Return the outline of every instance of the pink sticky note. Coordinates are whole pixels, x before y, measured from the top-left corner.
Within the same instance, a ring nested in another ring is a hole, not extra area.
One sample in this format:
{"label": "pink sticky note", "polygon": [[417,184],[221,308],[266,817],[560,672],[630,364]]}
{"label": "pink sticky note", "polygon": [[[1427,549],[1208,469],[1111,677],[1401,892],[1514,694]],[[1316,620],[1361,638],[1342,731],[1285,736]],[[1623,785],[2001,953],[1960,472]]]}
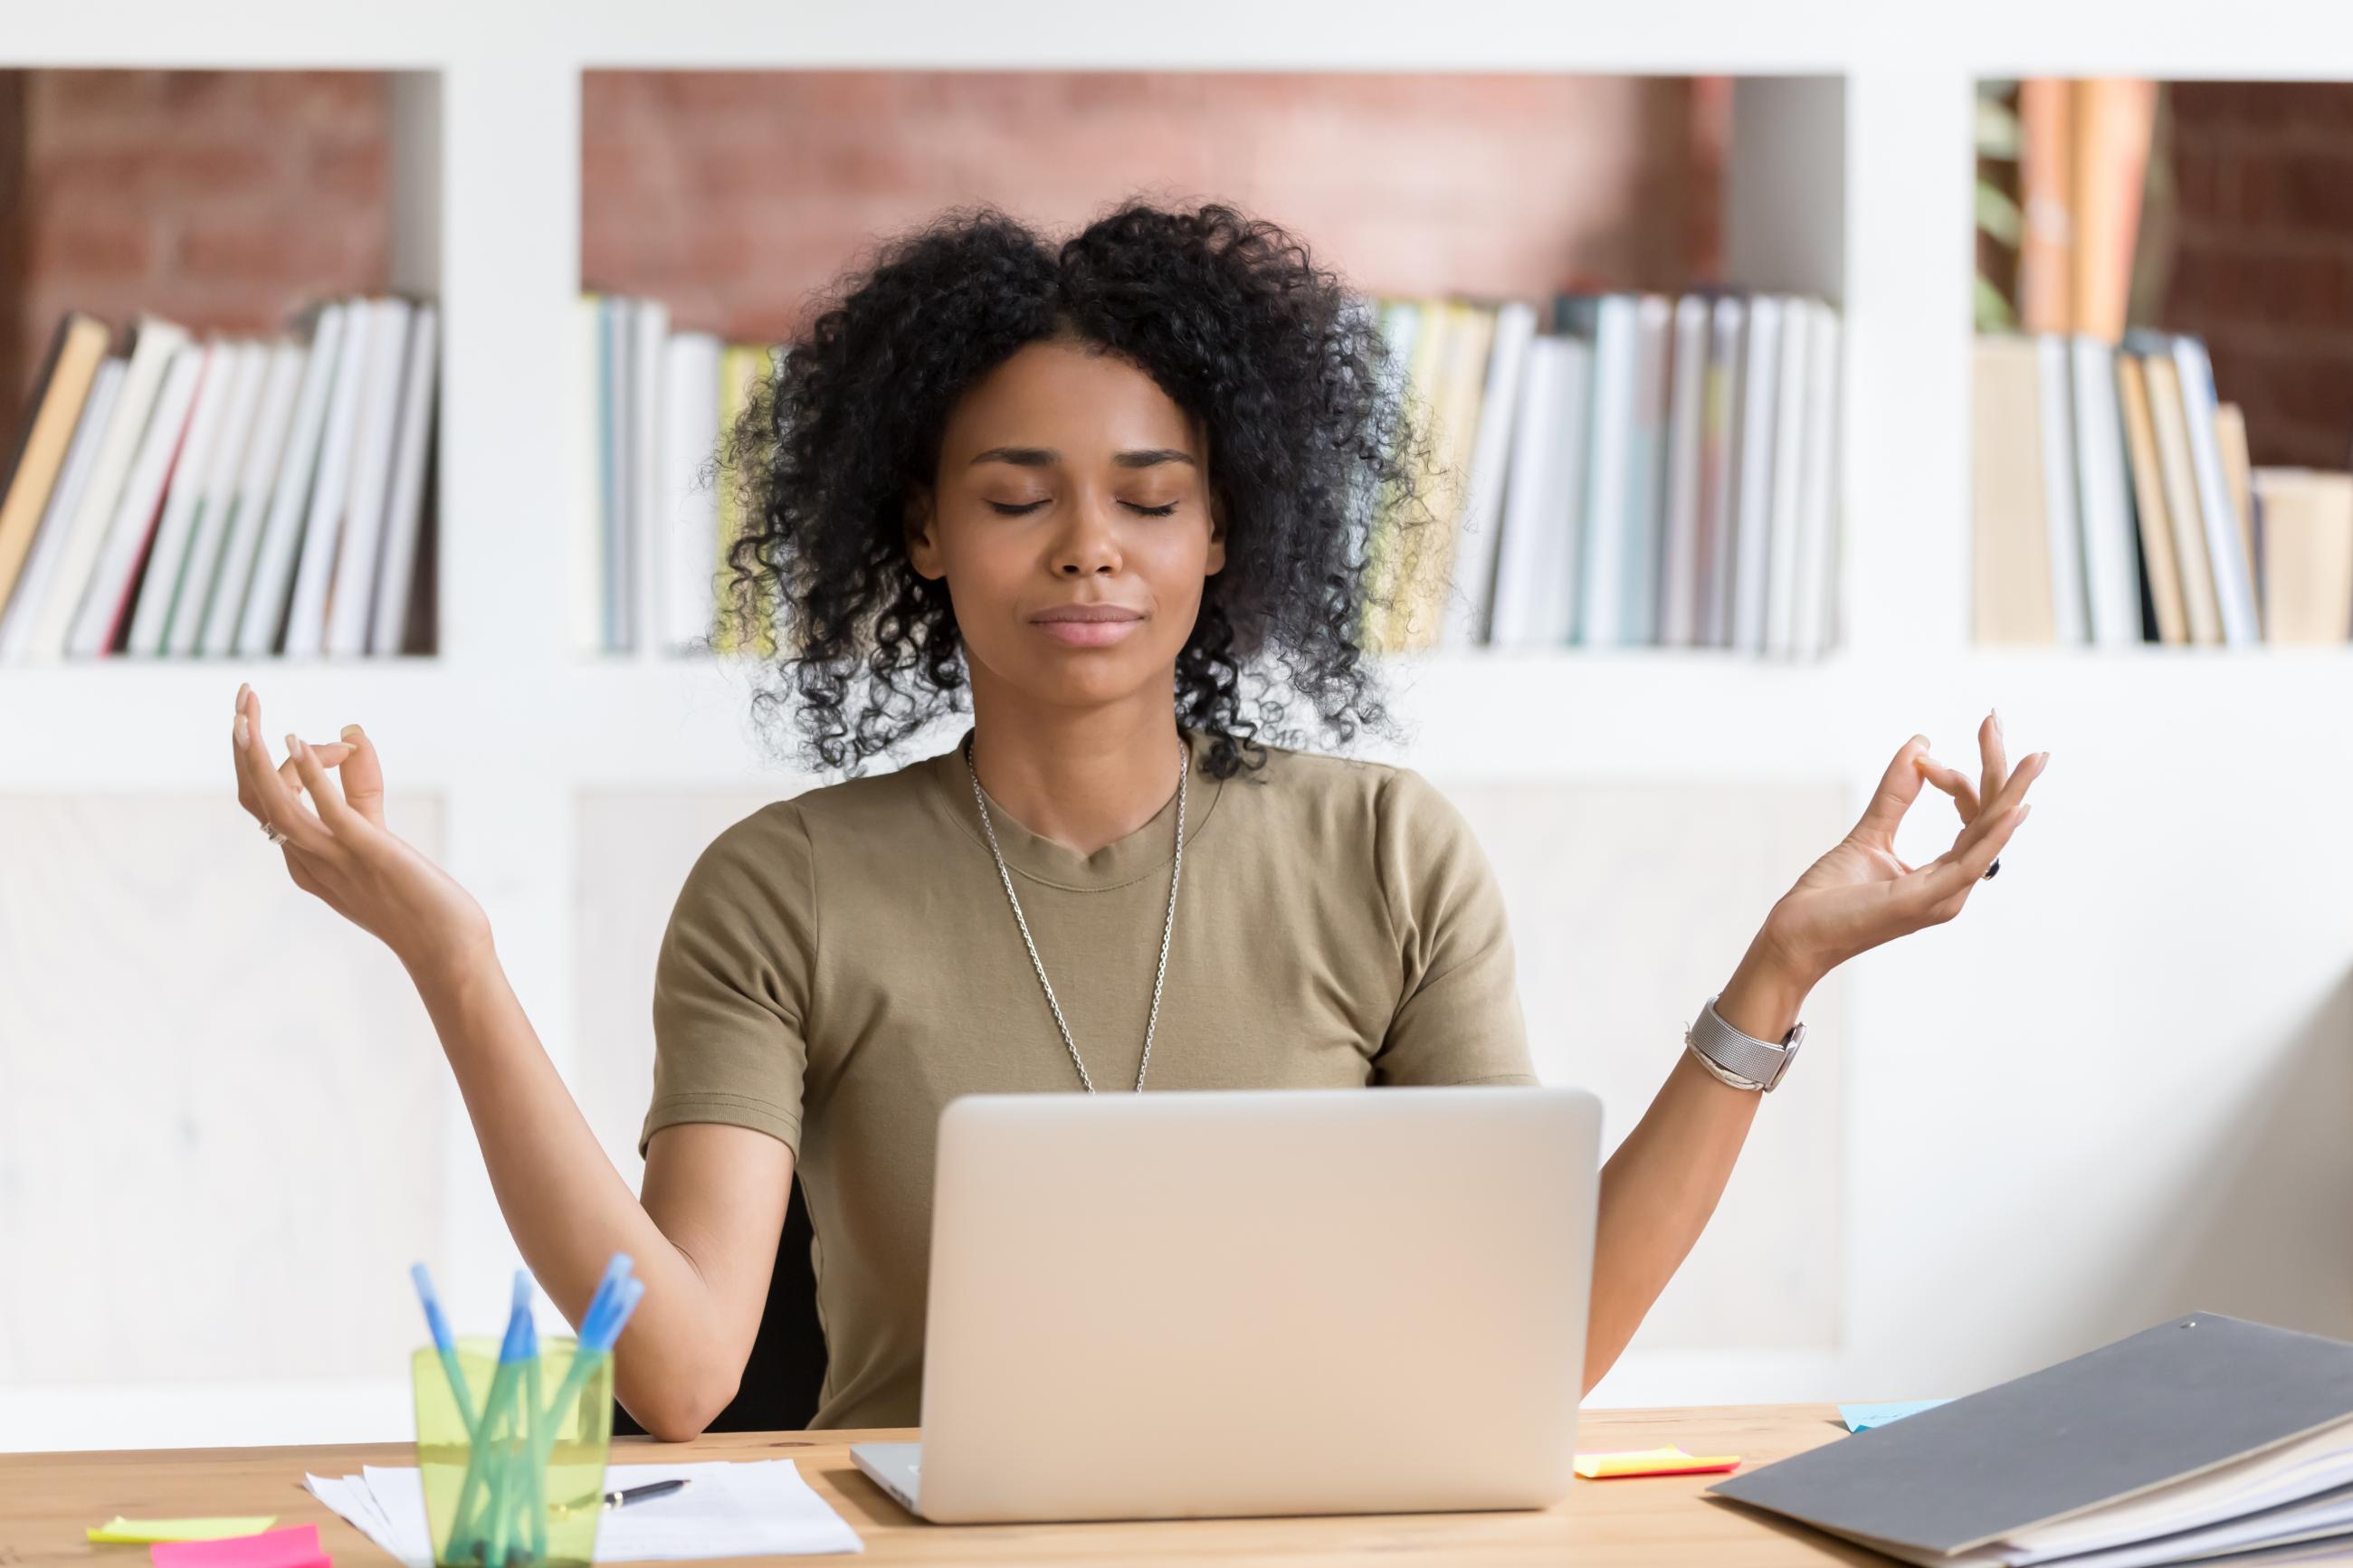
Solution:
{"label": "pink sticky note", "polygon": [[316,1524],[307,1523],[243,1536],[197,1542],[155,1543],[150,1548],[153,1568],[331,1568],[331,1561],[320,1547]]}

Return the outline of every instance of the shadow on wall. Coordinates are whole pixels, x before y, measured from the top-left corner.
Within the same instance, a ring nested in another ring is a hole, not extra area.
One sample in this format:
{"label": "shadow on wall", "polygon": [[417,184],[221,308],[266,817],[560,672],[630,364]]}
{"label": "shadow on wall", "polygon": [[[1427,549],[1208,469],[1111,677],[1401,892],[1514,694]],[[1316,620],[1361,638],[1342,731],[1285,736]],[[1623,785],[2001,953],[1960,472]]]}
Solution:
{"label": "shadow on wall", "polygon": [[2128,1256],[2137,1261],[2118,1273],[2108,1299],[2090,1306],[2084,1345],[2100,1344],[2148,1326],[2167,1315],[2194,1310],[2219,1312],[2339,1338],[2353,1338],[2353,1234],[2346,1221],[2353,1206],[2353,971],[2337,982],[2204,1149],[2163,1173],[2174,1189],[2157,1226]]}

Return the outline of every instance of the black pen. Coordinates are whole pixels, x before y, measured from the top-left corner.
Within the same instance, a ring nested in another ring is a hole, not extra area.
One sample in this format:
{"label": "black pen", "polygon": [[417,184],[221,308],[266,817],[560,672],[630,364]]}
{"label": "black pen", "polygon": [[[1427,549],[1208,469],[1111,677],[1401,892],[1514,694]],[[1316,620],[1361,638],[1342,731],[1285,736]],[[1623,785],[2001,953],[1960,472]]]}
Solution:
{"label": "black pen", "polygon": [[679,1478],[579,1498],[563,1507],[569,1510],[598,1506],[610,1510],[670,1494],[690,1485],[691,1478]]}

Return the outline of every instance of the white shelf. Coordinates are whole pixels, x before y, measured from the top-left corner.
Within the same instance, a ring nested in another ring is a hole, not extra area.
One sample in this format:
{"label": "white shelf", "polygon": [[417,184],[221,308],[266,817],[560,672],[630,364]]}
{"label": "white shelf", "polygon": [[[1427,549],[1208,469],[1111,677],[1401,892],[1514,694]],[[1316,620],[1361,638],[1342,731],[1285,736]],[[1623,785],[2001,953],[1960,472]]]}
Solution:
{"label": "white shelf", "polygon": [[426,68],[468,58],[604,66],[743,69],[803,66],[934,68],[1462,69],[1803,73],[1876,67],[1928,79],[2026,73],[2316,79],[2353,76],[2353,17],[2331,0],[2250,0],[2231,9],[2226,26],[2200,0],[2052,5],[2029,0],[1982,0],[1968,5],[1891,8],[1870,0],[1803,0],[1765,8],[1734,0],[1673,0],[1594,16],[1528,0],[1470,0],[1450,6],[1446,28],[1414,26],[1426,14],[1405,5],[1358,10],[1359,26],[1335,29],[1322,8],[1208,0],[1189,11],[1180,50],[1134,14],[1073,0],[1039,0],[1021,8],[1019,27],[1005,27],[1003,13],[941,0],[904,0],[891,5],[780,8],[759,0],[678,0],[661,6],[525,0],[490,5],[436,0],[352,10],[260,0],[238,6],[234,27],[202,11],[144,0],[92,0],[80,5],[39,7],[13,17],[1,64]]}
{"label": "white shelf", "polygon": [[[2171,752],[2187,739],[2265,747],[2281,757],[2313,762],[2344,748],[2345,725],[2280,722],[2281,715],[2341,712],[2353,706],[2353,649],[2150,650],[2129,652],[1976,650],[1900,661],[1840,658],[1793,666],[1686,651],[1439,654],[1386,658],[1378,666],[1405,732],[1398,745],[1369,738],[1359,750],[1451,778],[1847,778],[1862,789],[1915,725],[1956,759],[1970,755],[1968,727],[1991,704],[2025,744],[2038,748],[2088,731],[2139,736]],[[527,672],[472,671],[440,660],[373,662],[69,665],[0,671],[0,713],[20,743],[0,750],[0,791],[127,794],[227,789],[230,708],[239,680],[257,686],[274,753],[290,730],[321,742],[357,721],[375,737],[397,785],[464,795],[490,770],[518,765],[539,789],[804,787],[810,780],[770,753],[749,722],[750,670],[713,661],[563,661]],[[936,750],[965,722],[960,717],[914,751]]]}

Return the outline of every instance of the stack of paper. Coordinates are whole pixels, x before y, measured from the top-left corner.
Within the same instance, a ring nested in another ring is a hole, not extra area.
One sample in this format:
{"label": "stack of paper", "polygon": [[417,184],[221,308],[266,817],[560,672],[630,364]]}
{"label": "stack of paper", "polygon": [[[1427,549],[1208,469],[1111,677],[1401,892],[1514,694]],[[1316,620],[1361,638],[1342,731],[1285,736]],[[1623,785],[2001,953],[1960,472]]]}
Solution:
{"label": "stack of paper", "polygon": [[[604,1513],[594,1553],[598,1563],[705,1559],[861,1552],[860,1537],[803,1480],[790,1459],[758,1461],[610,1466],[606,1472],[606,1490],[618,1489],[682,1478],[693,1483],[680,1492]],[[416,1468],[367,1466],[361,1476],[304,1478],[314,1496],[409,1568],[432,1568],[431,1542],[419,1473]]]}
{"label": "stack of paper", "polygon": [[2353,1345],[2211,1314],[2193,1314],[1998,1387],[1916,1413],[1710,1488],[1715,1493],[1811,1524],[1908,1562],[1948,1568],[2147,1568],[2206,1561],[2220,1554],[2332,1540],[2337,1552],[2353,1552]]}

